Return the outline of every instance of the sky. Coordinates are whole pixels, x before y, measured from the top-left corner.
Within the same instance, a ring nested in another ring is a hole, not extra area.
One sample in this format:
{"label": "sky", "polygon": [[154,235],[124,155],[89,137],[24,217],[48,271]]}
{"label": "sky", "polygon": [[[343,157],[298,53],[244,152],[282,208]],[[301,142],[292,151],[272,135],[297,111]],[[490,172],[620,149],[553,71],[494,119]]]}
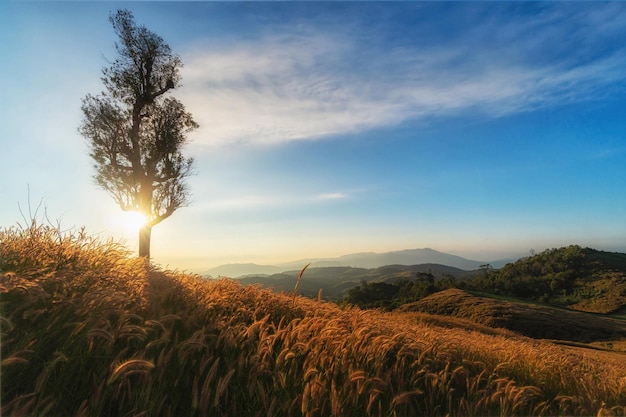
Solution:
{"label": "sky", "polygon": [[152,259],[163,267],[198,272],[229,262],[275,263],[364,252],[426,248],[487,261],[573,244],[626,253],[626,2],[607,2],[27,2],[0,2],[0,79],[4,79],[0,103],[0,227],[12,227],[33,216],[37,206],[65,230],[84,230],[103,239],[121,240],[132,250],[137,251],[137,232],[107,193],[96,186],[86,140],[79,133],[82,97],[102,92],[101,72],[116,56],[109,13],[123,7],[133,12],[137,23],[160,35],[183,60],[182,86],[172,92],[199,123],[183,153],[195,159],[195,175],[188,180],[193,200],[152,230]]}

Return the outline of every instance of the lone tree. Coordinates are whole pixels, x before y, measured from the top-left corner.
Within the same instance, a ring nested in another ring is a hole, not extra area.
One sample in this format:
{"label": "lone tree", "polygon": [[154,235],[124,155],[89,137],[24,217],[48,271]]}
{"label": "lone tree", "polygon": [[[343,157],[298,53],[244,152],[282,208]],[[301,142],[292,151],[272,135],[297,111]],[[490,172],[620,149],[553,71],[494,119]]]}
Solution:
{"label": "lone tree", "polygon": [[124,211],[136,211],[146,216],[146,222],[139,231],[139,257],[150,258],[150,240],[152,227],[164,220],[189,202],[189,191],[185,179],[191,174],[193,159],[182,156],[181,149],[188,141],[187,134],[198,126],[181,102],[172,97],[166,97],[166,93],[180,85],[179,69],[183,66],[179,56],[175,55],[161,37],[142,26],[137,26],[131,11],[119,10],[108,17],[120,41],[114,44],[119,57],[109,66],[103,69],[102,80],[106,90],[97,96],[87,95],[82,102],[83,119],[79,131],[88,141],[96,172],[94,177],[98,185],[109,193]]}

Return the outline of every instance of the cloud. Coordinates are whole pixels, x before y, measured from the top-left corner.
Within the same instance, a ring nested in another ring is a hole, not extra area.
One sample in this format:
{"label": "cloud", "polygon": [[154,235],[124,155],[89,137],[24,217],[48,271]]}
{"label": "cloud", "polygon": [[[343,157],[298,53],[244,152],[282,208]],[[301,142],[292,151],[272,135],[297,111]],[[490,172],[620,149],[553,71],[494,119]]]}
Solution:
{"label": "cloud", "polygon": [[[269,144],[355,133],[377,128],[391,126],[410,120],[426,120],[470,111],[493,117],[597,97],[598,91],[623,79],[626,56],[622,50],[609,51],[600,56],[590,56],[590,46],[582,50],[578,60],[571,57],[570,51],[555,50],[562,46],[541,47],[549,58],[533,59],[548,36],[552,37],[549,45],[560,43],[558,36],[567,30],[553,28],[554,22],[577,24],[580,16],[566,18],[552,11],[537,21],[530,19],[508,24],[485,24],[478,30],[469,27],[465,37],[419,45],[375,43],[361,33],[319,30],[314,27],[292,33],[268,34],[255,39],[231,43],[227,47],[196,50],[184,57],[182,98],[201,126],[194,138],[199,146],[239,143]],[[506,34],[504,42],[491,39],[499,30]],[[617,31],[608,23],[600,32]],[[528,36],[529,31],[536,31],[536,35]]]}
{"label": "cloud", "polygon": [[194,205],[195,210],[218,213],[223,212],[231,213],[236,212],[253,212],[265,209],[290,209],[305,205],[316,204],[348,199],[350,194],[343,192],[334,192],[302,195],[286,191],[271,193],[248,193],[244,191],[239,192],[231,190],[233,196],[228,196],[203,203]]}
{"label": "cloud", "polygon": [[333,193],[326,193],[320,194],[317,196],[317,200],[335,200],[344,199],[348,197],[348,195],[344,193],[340,192],[335,192]]}
{"label": "cloud", "polygon": [[204,52],[202,55],[188,58],[183,76],[186,88],[183,92],[184,101],[202,126],[206,126],[198,136],[206,137],[209,142],[244,142],[271,143],[317,137],[359,130],[376,124],[381,115],[371,115],[372,100],[360,101],[354,91],[360,85],[332,72],[328,60],[337,59],[342,49],[337,43],[318,35],[312,38],[293,40],[271,38],[252,44],[245,44],[227,51]]}

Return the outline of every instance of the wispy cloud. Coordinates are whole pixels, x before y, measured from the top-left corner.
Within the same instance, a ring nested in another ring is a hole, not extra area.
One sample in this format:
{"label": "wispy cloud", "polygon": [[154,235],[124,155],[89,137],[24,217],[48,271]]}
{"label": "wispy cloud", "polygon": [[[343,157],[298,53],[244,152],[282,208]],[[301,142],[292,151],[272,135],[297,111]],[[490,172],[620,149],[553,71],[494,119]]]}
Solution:
{"label": "wispy cloud", "polygon": [[[546,50],[545,42],[562,43],[565,29],[554,30],[550,25],[557,20],[570,19],[568,30],[573,25],[581,26],[580,16],[569,17],[553,12],[541,14],[541,18],[517,21],[511,24],[496,21],[468,28],[466,36],[444,42],[419,45],[368,43],[362,33],[316,30],[314,26],[309,30],[268,35],[219,48],[196,50],[184,57],[185,64],[183,99],[201,125],[196,141],[200,145],[231,143],[275,143],[353,133],[375,128],[395,125],[408,120],[419,120],[456,114],[469,110],[493,117],[596,97],[598,90],[625,78],[626,55],[624,50],[608,51],[601,55],[573,59],[568,51]],[[584,29],[596,30],[604,36],[617,31],[614,22],[594,29],[588,23]],[[551,58],[532,60],[537,48],[543,48]],[[502,32],[503,41],[485,40]],[[588,19],[597,23],[597,14]],[[588,47],[579,54],[590,54]],[[587,33],[592,40],[595,33]]]}
{"label": "wispy cloud", "polygon": [[349,196],[345,193],[339,192],[335,192],[331,193],[326,193],[320,194],[317,196],[317,200],[338,200],[347,198]]}
{"label": "wispy cloud", "polygon": [[304,194],[300,194],[289,192],[263,193],[248,193],[242,191],[235,194],[203,203],[194,205],[195,209],[208,212],[226,212],[230,213],[237,212],[252,212],[265,209],[293,209],[299,206],[315,204],[330,203],[334,201],[350,199],[350,194],[346,192],[336,192]]}

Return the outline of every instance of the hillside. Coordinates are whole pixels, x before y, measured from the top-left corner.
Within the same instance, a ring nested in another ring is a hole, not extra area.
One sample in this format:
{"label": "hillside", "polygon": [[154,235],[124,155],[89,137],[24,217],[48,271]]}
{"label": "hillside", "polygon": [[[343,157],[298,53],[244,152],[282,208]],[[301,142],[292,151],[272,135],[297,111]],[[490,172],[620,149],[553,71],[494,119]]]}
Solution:
{"label": "hillside", "polygon": [[562,248],[547,250],[534,256],[521,259],[514,263],[509,264],[497,271],[489,271],[472,279],[468,284],[468,288],[534,301],[539,301],[582,311],[601,313],[609,313],[618,312],[626,307],[626,254],[604,252],[577,246],[570,246]]}
{"label": "hillside", "polygon": [[[402,279],[413,279],[417,273],[431,273],[438,279],[449,277],[461,279],[472,275],[473,273],[452,267],[434,264],[408,265],[389,265],[382,267],[369,269],[363,268],[341,267],[323,267],[319,268],[309,267],[303,277],[298,288],[299,294],[316,299],[321,288],[324,300],[341,300],[349,290],[357,286],[362,282],[392,282]],[[299,270],[295,270],[267,276],[261,275],[244,276],[238,279],[243,284],[257,284],[279,291],[292,291],[298,278]]]}
{"label": "hillside", "polygon": [[598,315],[537,305],[506,301],[490,298],[475,296],[459,289],[450,289],[433,294],[413,303],[404,305],[398,310],[423,312],[431,314],[457,317],[490,327],[507,329],[529,337],[582,342],[588,343],[595,341],[617,341],[626,340],[626,321],[614,319]]}
{"label": "hillside", "polygon": [[556,415],[626,415],[626,393],[623,381],[626,365],[612,356],[600,355],[491,330],[448,318],[428,320],[418,314],[342,309],[332,304],[281,294],[229,280],[209,280],[196,276],[160,270],[132,257],[120,244],[104,243],[83,235],[59,235],[55,229],[35,227],[0,231],[0,297],[2,344],[2,416],[112,416],[116,415],[177,416],[333,416]]}

